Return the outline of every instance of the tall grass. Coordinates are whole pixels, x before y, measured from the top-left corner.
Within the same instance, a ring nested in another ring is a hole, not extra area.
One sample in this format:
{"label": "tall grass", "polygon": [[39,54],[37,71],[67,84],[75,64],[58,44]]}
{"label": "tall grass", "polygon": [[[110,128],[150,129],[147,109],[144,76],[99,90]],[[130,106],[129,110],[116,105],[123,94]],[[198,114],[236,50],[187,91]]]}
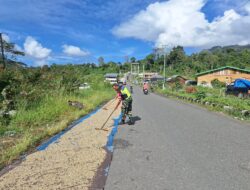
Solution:
{"label": "tall grass", "polygon": [[[102,84],[97,86],[93,86],[93,88],[68,94],[60,93],[43,97],[40,101],[33,103],[29,109],[26,108],[25,102],[18,102],[18,111],[15,117],[11,119],[11,121],[8,126],[0,126],[0,136],[2,140],[7,139],[10,141],[9,145],[3,146],[0,155],[0,168],[17,158],[23,153],[30,148],[34,147],[44,139],[55,134],[59,132],[65,128],[73,121],[89,112],[102,103],[112,98],[114,94],[111,88]],[[81,102],[84,106],[84,110],[79,110],[76,108],[68,106],[68,100],[72,100]],[[15,135],[12,137],[4,135],[9,132]]]}

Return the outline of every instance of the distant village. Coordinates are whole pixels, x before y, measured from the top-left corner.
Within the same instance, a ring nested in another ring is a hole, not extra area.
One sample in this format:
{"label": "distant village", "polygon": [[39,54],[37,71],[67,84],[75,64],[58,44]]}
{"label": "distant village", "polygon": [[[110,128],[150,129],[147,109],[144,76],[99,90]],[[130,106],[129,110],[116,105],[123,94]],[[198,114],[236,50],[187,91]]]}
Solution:
{"label": "distant village", "polygon": [[122,76],[117,73],[107,73],[105,76],[105,80],[113,84],[119,81],[123,82],[127,80],[132,77],[134,80],[133,82],[138,85],[144,83],[142,82],[147,82],[151,84],[154,84],[158,82],[164,83],[164,79],[166,85],[170,85],[177,82],[181,85],[194,86],[201,86],[213,88],[212,82],[216,80],[220,82],[226,86],[226,93],[238,96],[244,94],[250,95],[250,70],[242,69],[235,67],[230,66],[226,66],[218,68],[212,70],[208,70],[197,74],[195,80],[189,79],[184,76],[180,75],[167,76],[166,78],[158,73],[156,72],[140,72],[139,64],[134,63],[131,67],[131,71]]}

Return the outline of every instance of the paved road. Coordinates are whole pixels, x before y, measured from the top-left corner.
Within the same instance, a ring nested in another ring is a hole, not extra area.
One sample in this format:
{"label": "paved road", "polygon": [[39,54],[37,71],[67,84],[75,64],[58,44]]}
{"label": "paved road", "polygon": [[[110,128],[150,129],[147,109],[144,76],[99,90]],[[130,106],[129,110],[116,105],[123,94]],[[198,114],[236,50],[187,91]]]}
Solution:
{"label": "paved road", "polygon": [[135,89],[134,100],[134,114],[142,119],[133,126],[125,126],[120,128],[115,140],[115,148],[114,155],[105,189],[106,190],[212,190],[250,190],[250,126],[224,116],[210,112],[202,108],[195,106],[168,99],[152,94],[145,96],[137,89]]}

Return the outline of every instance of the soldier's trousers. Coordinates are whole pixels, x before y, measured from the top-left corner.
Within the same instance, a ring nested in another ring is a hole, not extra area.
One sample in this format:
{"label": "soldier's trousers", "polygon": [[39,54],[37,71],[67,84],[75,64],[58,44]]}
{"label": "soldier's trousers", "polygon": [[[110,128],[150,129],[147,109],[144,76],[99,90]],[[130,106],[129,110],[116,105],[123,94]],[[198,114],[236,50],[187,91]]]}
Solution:
{"label": "soldier's trousers", "polygon": [[125,119],[127,115],[130,119],[132,116],[132,97],[130,97],[124,100],[122,100],[122,106],[121,108],[122,118]]}

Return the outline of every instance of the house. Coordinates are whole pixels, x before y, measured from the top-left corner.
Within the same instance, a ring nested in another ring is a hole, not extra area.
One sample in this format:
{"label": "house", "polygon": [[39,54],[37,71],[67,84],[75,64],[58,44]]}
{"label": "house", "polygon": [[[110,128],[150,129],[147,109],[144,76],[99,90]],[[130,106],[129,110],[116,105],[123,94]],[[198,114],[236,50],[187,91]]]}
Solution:
{"label": "house", "polygon": [[143,76],[144,81],[150,81],[152,77],[158,75],[158,73],[144,73]]}
{"label": "house", "polygon": [[157,75],[153,75],[150,80],[151,82],[164,81],[164,77],[160,75],[156,74]]}
{"label": "house", "polygon": [[212,86],[211,83],[212,81],[216,79],[227,84],[229,84],[239,78],[244,79],[250,80],[250,70],[242,69],[234,67],[228,66],[224,66],[226,67],[217,68],[219,69],[210,70],[200,73],[196,74],[197,80],[197,84],[199,85]]}
{"label": "house", "polygon": [[105,77],[105,81],[109,82],[111,84],[117,83],[118,79],[118,74],[116,73],[108,73],[103,77]]}
{"label": "house", "polygon": [[187,80],[187,79],[179,75],[174,75],[166,79],[166,82],[169,83],[173,83],[178,82],[182,85],[184,85]]}

